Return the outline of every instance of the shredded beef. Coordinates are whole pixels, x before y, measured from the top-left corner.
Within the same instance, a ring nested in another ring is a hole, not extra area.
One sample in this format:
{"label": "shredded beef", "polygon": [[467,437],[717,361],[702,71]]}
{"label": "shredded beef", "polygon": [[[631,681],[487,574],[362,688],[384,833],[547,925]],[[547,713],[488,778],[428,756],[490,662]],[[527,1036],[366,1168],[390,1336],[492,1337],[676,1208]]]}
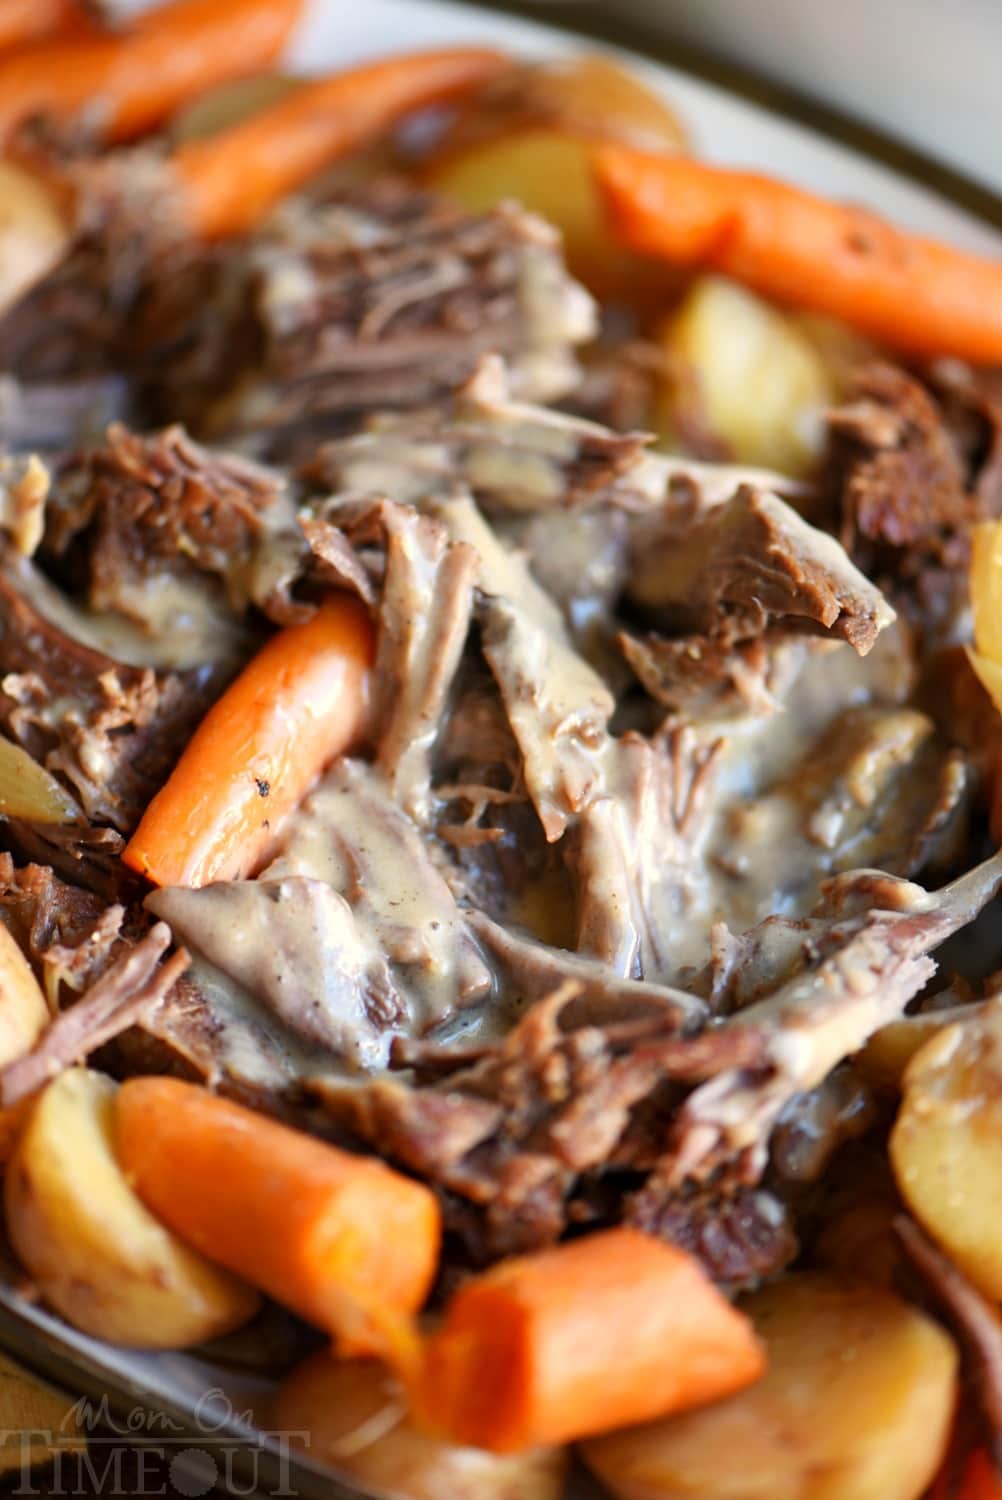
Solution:
{"label": "shredded beef", "polygon": [[[964,604],[971,525],[1002,513],[1002,460],[999,456],[1002,403],[989,373],[984,382],[944,366],[938,378],[945,405],[915,377],[888,364],[870,364],[859,373],[847,403],[830,414],[830,482],[841,504],[843,541],[872,576],[888,578],[925,623],[947,629]],[[958,422],[958,414],[967,416],[966,430]],[[972,437],[971,418],[978,426]]]}
{"label": "shredded beef", "polygon": [[227,604],[239,613],[252,601],[283,624],[299,616],[263,554],[283,524],[298,553],[306,550],[295,531],[284,479],[277,473],[232,455],[213,452],[193,442],[177,425],[149,437],[140,437],[119,424],[112,424],[103,445],[81,452],[62,466],[46,512],[45,551],[50,559],[70,559],[75,576],[85,570],[90,604],[97,610],[114,609],[138,621],[153,633],[169,628],[163,619],[165,582],[174,585],[165,606],[174,618],[183,611],[186,591],[197,614],[201,604],[199,584],[216,579],[223,585],[214,609],[220,613]]}
{"label": "shredded beef", "polygon": [[0,1107],[7,1108],[36,1091],[58,1073],[84,1060],[88,1055],[160,1005],[190,961],[183,949],[164,959],[171,940],[170,928],[159,923],[143,938],[114,961],[72,1006],[52,1021],[33,1050],[0,1070]]}
{"label": "shredded beef", "polygon": [[656,525],[636,532],[628,593],[636,603],[674,631],[708,638],[727,648],[761,635],[768,627],[810,631],[846,639],[863,655],[894,616],[876,588],[855,568],[833,538],[811,526],[779,498],[745,485],[728,501],[693,517],[678,517],[666,508]]}
{"label": "shredded beef", "polygon": [[693,1189],[680,1193],[654,1178],[626,1199],[623,1221],[675,1244],[699,1259],[713,1279],[731,1290],[745,1290],[783,1270],[798,1255],[798,1242],[787,1207],[775,1196],[762,1189],[740,1188],[732,1194]]}
{"label": "shredded beef", "polygon": [[262,334],[260,365],[250,389],[222,405],[221,420],[273,448],[303,446],[303,435],[369,410],[418,407],[441,400],[468,378],[483,353],[504,353],[522,394],[546,400],[565,392],[577,379],[572,347],[592,334],[594,313],[589,297],[566,275],[553,230],[511,204],[476,217],[421,195],[381,200],[377,189],[361,202],[286,211],[248,250],[250,303]]}
{"label": "shredded beef", "polygon": [[4,908],[5,918],[22,948],[42,971],[46,992],[55,1004],[61,982],[76,990],[97,977],[120,950],[119,936],[124,913],[122,906],[107,906],[95,893],[61,881],[50,867],[38,864],[17,867],[9,853],[0,853],[0,906]]}
{"label": "shredded beef", "polygon": [[43,616],[4,572],[0,570],[0,727],[38,761],[66,782],[90,819],[128,834],[167,775],[206,704],[197,683],[178,675],[127,666],[77,642]]}
{"label": "shredded beef", "polygon": [[763,1069],[721,1071],[686,1100],[673,1127],[672,1181],[704,1180],[725,1164],[745,1180],[756,1180],[764,1169],[771,1130],[792,1098],[817,1086],[840,1061],[858,1050],[872,1032],[900,1014],[936,970],[929,953],[974,917],[1002,886],[1002,856],[996,856],[933,895],[907,882],[866,873],[836,877],[829,883],[813,944],[814,962],[726,1022],[724,1028],[752,1029],[770,1060]]}

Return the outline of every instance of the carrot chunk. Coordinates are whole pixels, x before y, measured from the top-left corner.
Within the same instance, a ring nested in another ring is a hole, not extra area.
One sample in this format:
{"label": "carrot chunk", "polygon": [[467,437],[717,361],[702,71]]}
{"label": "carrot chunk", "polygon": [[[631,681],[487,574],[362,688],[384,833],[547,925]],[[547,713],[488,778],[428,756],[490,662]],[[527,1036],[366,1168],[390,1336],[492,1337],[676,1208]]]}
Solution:
{"label": "carrot chunk", "polygon": [[449,1305],[441,1328],[428,1339],[421,1374],[411,1395],[417,1413],[429,1427],[453,1441],[500,1452],[559,1443],[648,1420],[723,1397],[751,1383],[763,1372],[765,1356],[748,1320],[723,1298],[692,1256],[630,1228],[618,1228],[503,1263],[462,1287]]}
{"label": "carrot chunk", "polygon": [[357,737],[364,716],[373,651],[373,630],[364,608],[352,596],[340,595],[324,603],[310,622],[285,628],[270,639],[205,716],[164,787],[152,801],[122,856],[128,865],[158,885],[200,886],[215,881],[242,878],[255,870],[284,817],[295,808],[319,773]]}
{"label": "carrot chunk", "polygon": [[137,136],[159,124],[185,103],[213,85],[262,70],[281,53],[302,10],[303,0],[175,0],[144,13],[122,32],[78,39],[55,36],[37,45],[0,57],[0,136],[6,136],[25,119],[36,114],[71,120],[87,108],[104,140],[115,142]]}
{"label": "carrot chunk", "polygon": [[1002,360],[1002,264],[899,229],[862,208],[833,202],[764,176],[722,169],[697,160],[610,145],[597,148],[592,159],[614,230],[629,248],[678,264],[714,268],[775,299],[833,316],[884,342],[917,354],[951,354],[980,363]]}
{"label": "carrot chunk", "polygon": [[436,1270],[440,1238],[440,1214],[433,1192],[374,1159],[350,1154],[192,1084],[166,1077],[136,1077],[123,1083],[116,1097],[118,1145],[122,1164],[139,1197],[163,1223],[195,1248],[342,1341],[346,1350],[395,1356],[385,1341],[396,1319],[405,1327],[426,1297]]}
{"label": "carrot chunk", "polygon": [[3,0],[0,10],[0,52],[33,43],[55,34],[83,35],[96,30],[95,23],[80,0]]}
{"label": "carrot chunk", "polygon": [[304,84],[269,107],[217,134],[185,144],[174,155],[174,169],[191,225],[204,238],[224,237],[252,229],[281,198],[414,110],[469,93],[507,65],[499,53],[484,49],[449,49],[393,57]]}

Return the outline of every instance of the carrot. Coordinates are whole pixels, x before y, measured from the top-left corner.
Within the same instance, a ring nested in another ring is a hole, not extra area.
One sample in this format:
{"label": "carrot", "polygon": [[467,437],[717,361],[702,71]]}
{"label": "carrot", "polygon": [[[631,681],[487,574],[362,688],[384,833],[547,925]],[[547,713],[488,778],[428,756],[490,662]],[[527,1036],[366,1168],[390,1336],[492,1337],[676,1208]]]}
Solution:
{"label": "carrot", "polygon": [[116,1097],[118,1146],[122,1165],[140,1198],[163,1223],[209,1258],[230,1269],[323,1330],[343,1340],[346,1351],[388,1354],[385,1336],[398,1322],[405,1330],[428,1293],[436,1270],[440,1239],[440,1213],[433,1192],[372,1158],[353,1155],[210,1093],[200,1086],[164,1076],[126,1079]]}
{"label": "carrot", "polygon": [[174,155],[175,174],[191,224],[206,239],[246,232],[257,224],[283,196],[416,109],[455,98],[476,88],[507,65],[501,55],[491,50],[459,48],[392,57],[303,85],[271,106],[217,134],[185,144]]}
{"label": "carrot", "polygon": [[607,145],[593,152],[594,167],[614,230],[629,248],[678,264],[716,268],[770,297],[833,316],[880,340],[918,354],[952,354],[975,361],[1002,360],[1002,264],[897,229],[863,208],[835,203],[764,176],[721,169],[696,160]]}
{"label": "carrot", "polygon": [[351,596],[341,594],[324,603],[310,621],[281,630],[269,640],[205,716],[162,790],[154,798],[122,855],[124,862],[157,885],[201,886],[215,880],[237,879],[254,872],[283,817],[297,805],[316,776],[356,738],[365,711],[374,635],[365,609]]}
{"label": "carrot", "polygon": [[652,1419],[720,1398],[754,1381],[764,1371],[763,1351],[747,1319],[727,1303],[692,1256],[630,1228],[616,1228],[502,1264],[464,1286],[451,1301],[440,1330],[428,1339],[421,1372],[411,1393],[415,1411],[428,1427],[453,1441],[502,1452],[558,1443]]}
{"label": "carrot", "polygon": [[93,20],[80,0],[4,0],[0,7],[0,52],[32,43],[51,35],[61,33],[83,35],[96,29]]}
{"label": "carrot", "polygon": [[138,17],[126,30],[90,39],[58,38],[0,57],[0,137],[6,136],[27,117],[40,114],[66,120],[89,110],[104,140],[114,142],[134,137],[159,124],[179,107],[213,85],[262,70],[280,54],[300,14],[303,0],[174,0]]}

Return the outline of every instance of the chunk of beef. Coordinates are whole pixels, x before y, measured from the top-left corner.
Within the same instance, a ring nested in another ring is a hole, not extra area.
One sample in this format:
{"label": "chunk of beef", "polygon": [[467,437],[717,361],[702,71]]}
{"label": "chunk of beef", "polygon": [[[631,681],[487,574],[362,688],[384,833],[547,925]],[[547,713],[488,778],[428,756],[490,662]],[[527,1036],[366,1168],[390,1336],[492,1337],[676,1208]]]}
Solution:
{"label": "chunk of beef", "polygon": [[144,938],[127,948],[72,1005],[51,1022],[31,1051],[0,1070],[0,1107],[7,1108],[35,1092],[58,1073],[83,1061],[89,1054],[159,1007],[189,963],[188,955],[183,949],[164,959],[172,938],[169,927],[158,923]]}
{"label": "chunk of beef", "polygon": [[125,833],[130,831],[169,771],[205,705],[197,680],[128,666],[78,643],[46,618],[12,582],[9,573],[0,571],[0,727],[36,759],[66,782],[90,819]]}
{"label": "chunk of beef", "polygon": [[856,569],[834,539],[809,524],[779,498],[745,484],[728,502],[685,518],[666,508],[652,525],[639,529],[633,537],[633,560],[628,586],[630,599],[672,631],[704,637],[726,647],[758,637],[769,628],[803,630],[847,640],[863,655],[871,648],[879,633],[895,617],[877,589]]}
{"label": "chunk of beef", "polygon": [[782,1271],[797,1255],[799,1246],[788,1208],[774,1195],[762,1189],[740,1188],[734,1193],[715,1193],[711,1190],[690,1188],[679,1194],[654,1177],[627,1198],[622,1221],[675,1244],[697,1258],[715,1281],[732,1291],[746,1290]]}
{"label": "chunk of beef", "polygon": [[[980,444],[951,426],[944,408],[918,379],[888,364],[872,364],[860,371],[847,403],[830,414],[830,481],[841,502],[843,540],[871,575],[888,577],[926,622],[947,630],[965,601],[970,528],[973,522],[1002,512],[1002,484],[998,480],[997,438],[998,408],[954,373],[953,390],[945,392],[953,413],[966,403],[968,416],[984,401],[977,419],[983,426],[985,409],[992,414],[989,438]],[[948,366],[941,377],[950,385]]]}
{"label": "chunk of beef", "polygon": [[[88,603],[97,610],[114,610],[137,621],[151,636],[182,631],[208,613],[224,637],[235,634],[226,613],[242,614],[251,601],[283,624],[301,617],[287,592],[305,547],[295,523],[283,476],[233,455],[212,452],[192,441],[180,426],[143,438],[113,423],[103,445],[79,453],[62,465],[46,511],[45,550],[49,560],[64,561],[75,577],[86,576]],[[208,625],[198,634],[212,637]]]}
{"label": "chunk of beef", "polygon": [[[417,1090],[389,1080],[358,1087],[318,1078],[311,1086],[335,1121],[476,1210],[478,1245],[492,1257],[550,1242],[566,1228],[570,1197],[583,1173],[612,1164],[632,1165],[638,1152],[629,1132],[635,1109],[666,1086],[710,1076],[727,1063],[729,1044],[720,1045],[723,1030],[685,1039],[677,1036],[678,1010],[671,996],[662,1002],[653,989],[636,988],[632,1013],[621,1015],[594,986],[586,995],[577,979],[568,979],[555,993],[536,1003],[504,1040],[489,1049],[480,1048],[464,1067],[459,1053],[445,1076],[430,1088]],[[755,1050],[736,1038],[736,1057],[752,1062]]]}
{"label": "chunk of beef", "polygon": [[121,950],[120,933],[125,912],[121,905],[109,906],[95,893],[61,881],[49,866],[31,863],[19,868],[8,853],[0,853],[0,906],[17,941],[42,974],[44,987],[54,1007],[62,985],[76,991],[99,976]]}
{"label": "chunk of beef", "polygon": [[518,516],[615,505],[629,513],[642,513],[667,501],[675,507],[711,508],[730,498],[743,482],[787,494],[799,494],[804,487],[770,472],[736,466],[707,464],[648,451],[649,438],[638,432],[618,432],[585,419],[510,398],[506,372],[500,361],[489,357],[444,409],[375,417],[367,430],[321,445],[305,472],[311,482],[327,489],[381,493],[412,504],[439,495],[457,484],[470,491],[489,516]]}
{"label": "chunk of beef", "polygon": [[511,204],[476,217],[416,193],[402,198],[384,183],[358,200],[305,208],[292,205],[247,248],[250,305],[261,334],[261,358],[254,383],[222,403],[217,419],[275,448],[308,445],[310,433],[329,431],[367,411],[428,405],[442,399],[468,378],[482,354],[497,352],[508,358],[517,387],[525,396],[548,400],[568,390],[577,378],[572,349],[594,332],[594,310],[589,296],[566,274],[553,230]]}
{"label": "chunk of beef", "polygon": [[672,1183],[705,1179],[725,1164],[746,1180],[756,1180],[764,1167],[772,1128],[791,1099],[817,1086],[842,1059],[857,1051],[872,1032],[900,1014],[936,970],[930,952],[973,919],[1002,886],[1002,856],[996,856],[933,895],[910,883],[872,875],[836,877],[828,886],[820,925],[813,937],[814,962],[723,1024],[725,1029],[752,1030],[769,1060],[764,1068],[724,1070],[688,1097],[675,1122],[669,1173]]}

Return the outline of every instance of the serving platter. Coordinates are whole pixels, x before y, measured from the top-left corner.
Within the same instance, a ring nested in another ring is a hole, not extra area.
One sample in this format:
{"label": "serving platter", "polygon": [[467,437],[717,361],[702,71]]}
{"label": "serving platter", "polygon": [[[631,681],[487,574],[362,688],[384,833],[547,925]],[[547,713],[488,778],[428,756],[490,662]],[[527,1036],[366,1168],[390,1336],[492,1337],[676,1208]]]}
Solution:
{"label": "serving platter", "polygon": [[[275,1494],[357,1500],[361,1491],[308,1460],[290,1458],[287,1435],[261,1435],[251,1420],[268,1392],[262,1380],[190,1354],[144,1354],[112,1347],[78,1333],[15,1290],[0,1286],[0,1344],[17,1360],[66,1390],[85,1395],[105,1425],[161,1448],[172,1485],[182,1494],[200,1495],[216,1484],[243,1494]],[[618,48],[606,48],[627,61],[672,103],[687,123],[700,154],[722,163],[764,170],[828,195],[861,201],[906,226],[982,252],[1002,253],[1002,236],[989,223],[921,184],[841,143],[689,72]],[[365,0],[364,4],[346,5],[343,0],[312,0],[288,52],[287,67],[299,73],[323,72],[398,50],[462,43],[492,44],[526,57],[553,58],[602,45],[560,29],[489,8],[443,0]],[[125,0],[116,7],[123,14],[143,8],[137,0]],[[592,1492],[582,1480],[575,1481],[574,1500]]]}

